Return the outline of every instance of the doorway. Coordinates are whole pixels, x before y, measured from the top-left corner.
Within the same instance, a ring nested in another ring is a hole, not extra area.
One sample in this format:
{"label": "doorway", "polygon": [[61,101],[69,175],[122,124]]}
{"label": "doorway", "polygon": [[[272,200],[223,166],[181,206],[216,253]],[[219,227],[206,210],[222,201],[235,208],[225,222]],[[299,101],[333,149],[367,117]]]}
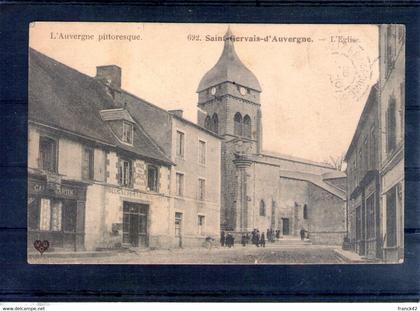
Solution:
{"label": "doorway", "polygon": [[175,215],[175,240],[176,244],[178,247],[182,247],[182,213],[176,212]]}
{"label": "doorway", "polygon": [[289,219],[290,218],[282,218],[282,234],[284,235],[288,235],[290,234]]}
{"label": "doorway", "polygon": [[134,247],[148,247],[147,221],[148,223],[148,205],[129,202],[123,202],[123,243],[128,244]]}

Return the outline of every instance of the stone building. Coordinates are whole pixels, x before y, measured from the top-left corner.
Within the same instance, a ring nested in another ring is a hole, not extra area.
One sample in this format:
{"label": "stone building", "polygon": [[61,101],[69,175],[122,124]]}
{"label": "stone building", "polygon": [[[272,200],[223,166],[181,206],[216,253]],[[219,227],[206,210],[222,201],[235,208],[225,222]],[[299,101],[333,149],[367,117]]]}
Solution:
{"label": "stone building", "polygon": [[240,60],[234,49],[234,36],[229,29],[224,38],[224,47],[221,55],[215,66],[208,71],[201,80],[198,87],[198,124],[214,132],[222,137],[221,167],[222,171],[221,182],[222,189],[221,206],[221,228],[239,234],[256,229],[264,233],[267,229],[280,230],[283,236],[296,236],[302,228],[310,232],[311,239],[316,243],[341,244],[346,233],[345,174],[337,171],[329,165],[289,156],[262,151],[262,119],[260,97],[262,90],[257,78]]}
{"label": "stone building", "polygon": [[96,79],[104,82],[115,103],[118,107],[124,107],[148,134],[153,141],[174,164],[169,175],[170,186],[169,193],[171,197],[170,207],[168,211],[168,229],[172,239],[169,244],[173,247],[190,247],[201,246],[207,235],[218,239],[220,232],[220,192],[221,172],[220,168],[221,138],[213,132],[183,118],[181,110],[167,111],[140,98],[120,88],[122,70],[115,65],[97,67]]}
{"label": "stone building", "polygon": [[353,250],[359,254],[368,258],[381,258],[383,243],[380,207],[379,150],[379,135],[378,84],[372,87],[345,158],[347,165],[347,197],[348,205],[349,237]]}
{"label": "stone building", "polygon": [[[142,101],[121,90],[121,69],[116,66],[99,66],[96,78],[89,77],[30,48],[29,71],[28,194],[28,247],[31,252],[34,240],[49,240],[51,250],[91,250],[124,247],[140,247],[163,248],[198,244],[207,235],[218,236],[220,217],[220,169],[220,137],[166,111],[158,116],[147,110]],[[155,129],[151,129],[157,140],[162,138],[164,144],[158,144],[142,124],[144,117],[155,121]],[[175,161],[184,170],[185,178],[181,186],[178,182]],[[182,160],[175,155],[181,144],[187,149]],[[177,141],[177,129],[183,132],[188,143]],[[180,195],[179,188],[188,196]],[[217,185],[213,190],[208,185]],[[181,166],[180,161],[188,162]],[[169,137],[169,144],[164,140]]]}
{"label": "stone building", "polygon": [[379,52],[380,56],[379,103],[379,115],[381,127],[380,164],[381,194],[381,204],[383,235],[384,242],[383,253],[384,260],[394,262],[403,259],[404,253],[404,133],[405,85],[405,25],[394,25],[380,25],[379,31],[380,37]]}

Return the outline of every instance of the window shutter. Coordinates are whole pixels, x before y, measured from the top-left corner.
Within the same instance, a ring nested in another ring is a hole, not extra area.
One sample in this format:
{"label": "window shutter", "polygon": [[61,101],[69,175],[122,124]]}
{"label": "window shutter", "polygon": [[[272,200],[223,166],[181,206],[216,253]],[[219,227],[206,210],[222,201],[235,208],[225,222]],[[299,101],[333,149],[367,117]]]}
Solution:
{"label": "window shutter", "polygon": [[119,161],[118,166],[117,179],[119,184],[122,185],[123,181],[122,183],[122,161]]}
{"label": "window shutter", "polygon": [[89,156],[87,150],[84,148],[82,152],[82,178],[85,179],[89,179]]}

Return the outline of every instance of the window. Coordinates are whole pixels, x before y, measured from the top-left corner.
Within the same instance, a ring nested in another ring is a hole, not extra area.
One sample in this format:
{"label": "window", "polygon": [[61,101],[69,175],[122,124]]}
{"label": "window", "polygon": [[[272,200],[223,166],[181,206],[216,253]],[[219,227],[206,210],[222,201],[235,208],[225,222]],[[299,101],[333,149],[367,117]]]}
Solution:
{"label": "window", "polygon": [[393,247],[397,245],[397,230],[396,225],[397,227],[396,202],[396,187],[394,187],[386,193],[386,246],[389,247]]}
{"label": "window", "polygon": [[43,231],[48,231],[50,230],[51,210],[51,201],[48,199],[43,198],[41,199],[40,218],[40,230]]}
{"label": "window", "polygon": [[362,156],[362,152],[361,148],[358,149],[357,162],[358,168],[356,172],[356,183],[358,184],[360,182],[363,169]]}
{"label": "window", "polygon": [[130,160],[120,159],[119,164],[119,170],[118,174],[119,178],[119,184],[123,186],[130,187],[132,186],[132,163]]}
{"label": "window", "polygon": [[239,112],[235,114],[234,119],[234,135],[242,136],[242,117],[240,113]]}
{"label": "window", "polygon": [[204,165],[206,164],[206,142],[199,140],[199,164]]}
{"label": "window", "polygon": [[185,144],[184,140],[184,136],[185,136],[183,132],[177,131],[176,144],[176,155],[179,157],[183,158],[184,156],[184,144]]}
{"label": "window", "polygon": [[259,215],[261,216],[265,216],[266,214],[265,207],[265,203],[262,199],[260,202]]}
{"label": "window", "polygon": [[403,81],[401,84],[400,82],[400,104],[401,102],[399,113],[400,111],[400,121],[401,137],[403,140],[404,130],[404,124],[405,124],[404,120],[404,116],[405,98],[405,85]]}
{"label": "window", "polygon": [[214,131],[217,135],[218,133],[218,116],[215,112],[212,117],[212,127],[213,133]]}
{"label": "window", "polygon": [[308,211],[307,204],[304,204],[303,209],[303,219],[308,219]]}
{"label": "window", "polygon": [[90,148],[85,147],[84,149],[83,147],[82,162],[82,178],[86,180],[93,180],[94,178],[94,150]]}
{"label": "window", "polygon": [[361,208],[360,206],[356,208],[356,240],[360,241],[362,238],[362,221]]}
{"label": "window", "polygon": [[52,172],[57,172],[57,145],[56,141],[50,138],[46,137],[40,137],[39,143],[39,147],[40,167],[41,169]]}
{"label": "window", "polygon": [[367,217],[367,238],[374,238],[375,236],[375,198],[373,193],[366,201]]}
{"label": "window", "polygon": [[200,235],[204,234],[205,218],[206,217],[202,215],[198,215],[198,234]]}
{"label": "window", "polygon": [[133,125],[130,123],[124,121],[123,124],[123,132],[122,141],[126,143],[131,144],[133,143]]}
{"label": "window", "polygon": [[31,230],[39,230],[40,224],[40,210],[39,199],[38,199],[34,197],[29,197],[28,200],[28,229]]}
{"label": "window", "polygon": [[377,149],[376,151],[377,145],[376,141],[375,128],[373,127],[372,126],[370,135],[369,156],[369,167],[372,171],[374,169],[376,165],[375,166],[376,159],[376,155]]}
{"label": "window", "polygon": [[205,199],[205,191],[206,193],[205,184],[205,179],[200,178],[199,180],[198,178],[198,199],[202,201],[206,200]]}
{"label": "window", "polygon": [[386,71],[387,75],[390,73],[394,65],[395,58],[396,54],[396,40],[395,25],[387,25],[386,42]]}
{"label": "window", "polygon": [[396,144],[396,101],[395,99],[392,95],[389,100],[389,103],[388,108],[386,114],[386,118],[387,122],[386,126],[387,140],[387,152],[390,153],[395,150]]}
{"label": "window", "polygon": [[243,135],[248,138],[250,138],[252,137],[251,128],[251,118],[247,115],[246,115],[243,120]]}
{"label": "window", "polygon": [[148,165],[147,168],[147,182],[148,190],[151,191],[158,191],[158,169],[157,167],[152,165]]}
{"label": "window", "polygon": [[179,196],[183,196],[184,192],[184,174],[180,173],[176,173],[176,195]]}
{"label": "window", "polygon": [[211,116],[207,116],[205,119],[204,127],[208,130],[210,130],[211,132],[212,128],[212,121],[210,117]]}
{"label": "window", "polygon": [[368,137],[366,137],[364,141],[362,155],[363,159],[362,164],[363,162],[363,173],[364,175],[367,171],[369,166],[368,159],[368,152],[369,154],[368,145]]}
{"label": "window", "polygon": [[62,227],[62,202],[57,200],[52,200],[44,198],[41,198],[40,219],[40,223],[39,227],[41,231],[61,231]]}
{"label": "window", "polygon": [[51,231],[61,231],[62,225],[62,202],[60,201],[55,201],[51,202],[53,203],[51,207]]}

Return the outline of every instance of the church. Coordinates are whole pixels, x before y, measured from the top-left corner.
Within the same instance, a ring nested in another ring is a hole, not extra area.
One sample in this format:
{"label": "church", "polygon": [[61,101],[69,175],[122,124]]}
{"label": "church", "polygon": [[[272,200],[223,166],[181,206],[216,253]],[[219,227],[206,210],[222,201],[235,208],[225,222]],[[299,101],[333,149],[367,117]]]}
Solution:
{"label": "church", "polygon": [[314,244],[341,244],[347,232],[346,209],[346,174],[327,164],[266,151],[262,147],[263,137],[260,95],[263,91],[257,78],[241,61],[235,50],[234,36],[229,28],[224,37],[224,45],[222,53],[216,64],[203,76],[198,86],[198,114],[197,119],[198,125],[218,134],[222,138],[221,155],[221,205],[220,218],[221,230],[231,232],[238,237],[242,234],[257,229],[262,233],[269,229],[278,230],[283,238],[298,236],[302,229],[308,231],[310,239]]}

